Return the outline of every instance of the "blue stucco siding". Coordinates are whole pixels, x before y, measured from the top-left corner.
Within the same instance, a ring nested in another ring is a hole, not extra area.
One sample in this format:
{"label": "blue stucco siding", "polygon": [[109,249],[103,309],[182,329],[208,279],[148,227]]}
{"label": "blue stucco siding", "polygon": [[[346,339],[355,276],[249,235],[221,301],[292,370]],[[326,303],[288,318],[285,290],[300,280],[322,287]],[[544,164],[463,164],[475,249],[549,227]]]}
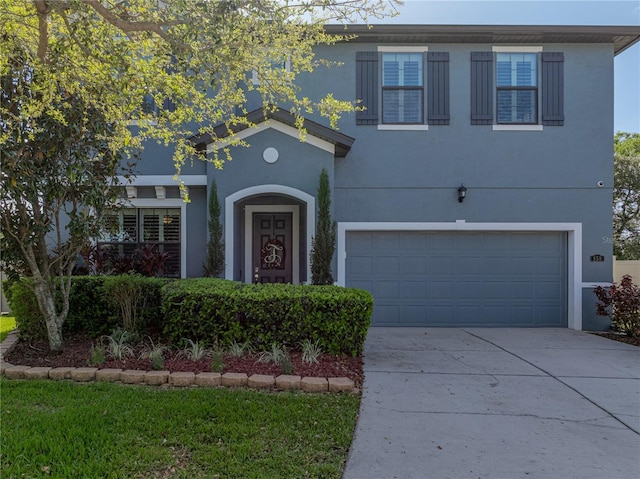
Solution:
{"label": "blue stucco siding", "polygon": [[[491,51],[492,45],[428,45],[430,51],[445,51],[450,53],[451,118],[449,126],[429,126],[429,131],[379,131],[376,126],[356,126],[354,115],[345,115],[339,123],[340,131],[357,138],[347,158],[336,162],[335,181],[335,207],[338,221],[454,221],[460,219],[478,222],[532,222],[583,223],[583,276],[585,281],[610,281],[612,245],[606,239],[611,236],[611,205],[613,174],[613,51],[611,45],[544,44],[543,51],[563,52],[564,56],[564,106],[565,120],[563,126],[544,126],[542,131],[494,131],[491,126],[472,125],[470,121],[470,59],[472,51]],[[345,64],[337,69],[334,94],[341,99],[354,93],[355,69],[353,65],[357,51],[375,51],[378,44],[350,44],[333,50],[326,48],[319,52]],[[469,189],[464,203],[458,203],[456,189],[462,182]],[[605,263],[589,262],[590,254],[604,254]],[[321,94],[320,82],[311,82],[311,90]]]}
{"label": "blue stucco siding", "polygon": [[[176,172],[176,168],[173,159],[173,148],[162,145],[154,141],[145,142],[140,161],[136,162],[134,172],[137,176],[148,175],[164,175],[173,176]],[[196,159],[192,162],[187,162],[182,168],[181,175],[205,175],[207,170],[206,162],[200,159]]]}
{"label": "blue stucco siding", "polygon": [[[221,217],[226,233],[233,229],[233,244],[227,251],[225,260],[230,267],[232,279],[247,281],[246,275],[248,270],[245,266],[245,207],[249,205],[297,205],[299,213],[298,272],[299,281],[304,282],[310,278],[307,262],[310,247],[309,240],[312,233],[307,225],[308,218],[315,225],[315,205],[307,204],[301,197],[305,195],[315,198],[322,169],[326,169],[329,175],[330,183],[334,184],[334,155],[330,152],[313,145],[301,141],[298,135],[292,136],[272,127],[254,134],[248,138],[249,147],[231,147],[232,160],[225,163],[223,169],[216,169],[212,162],[208,166],[208,175],[209,183],[215,178],[222,211]],[[275,148],[278,152],[278,160],[270,164],[264,160],[263,153],[268,148]],[[231,207],[233,218],[227,218],[227,202]]]}
{"label": "blue stucco siding", "polygon": [[187,236],[186,255],[186,277],[201,277],[203,274],[203,268],[206,257],[206,246],[208,239],[207,212],[207,189],[203,187],[190,188],[189,193],[190,201],[186,207]]}
{"label": "blue stucco siding", "polygon": [[[452,223],[462,219],[468,223],[501,224],[552,224],[557,238],[568,238],[576,230],[580,236],[580,266],[573,265],[572,248],[566,248],[568,275],[580,291],[568,309],[582,307],[584,329],[604,329],[607,319],[594,317],[591,292],[584,284],[612,281],[613,97],[613,45],[604,43],[531,44],[539,52],[558,54],[564,87],[553,103],[564,119],[543,125],[541,119],[526,131],[504,131],[504,126],[471,124],[472,52],[492,52],[493,44],[448,43],[426,45],[429,53],[443,53],[438,58],[448,58],[448,84],[437,89],[448,93],[448,109],[442,106],[437,113],[447,112],[450,119],[427,125],[428,104],[423,105],[425,120],[421,130],[382,130],[376,125],[357,125],[355,113],[344,114],[338,123],[337,131],[356,140],[345,158],[335,158],[331,152],[274,128],[254,132],[246,139],[250,147],[231,147],[232,159],[219,171],[212,163],[197,161],[182,174],[206,175],[207,185],[216,180],[226,234],[232,224],[232,272],[233,279],[244,279],[244,208],[248,205],[298,205],[302,224],[316,212],[306,210],[302,197],[316,197],[321,169],[328,170],[332,192],[332,215],[339,223]],[[317,57],[340,64],[329,68],[322,66],[299,77],[302,95],[318,101],[330,93],[337,99],[354,101],[356,94],[356,56],[358,52],[377,52],[379,44],[356,42],[317,47]],[[193,193],[187,212],[189,233],[188,276],[200,274],[206,242],[206,195],[203,189]],[[170,150],[156,145],[149,145],[138,168],[142,175],[172,175],[174,171]],[[308,253],[305,225],[301,224],[299,277],[303,281],[309,277],[304,263]],[[268,147],[277,148],[279,156],[275,163],[264,162],[263,153]],[[248,111],[263,106],[254,92],[249,95]],[[465,202],[458,202],[457,190],[462,183],[468,189]],[[542,82],[539,78],[538,115],[542,115]],[[327,121],[316,113],[307,118],[328,127]],[[272,191],[261,189],[255,197],[250,193],[265,185],[279,185]],[[235,207],[225,210],[225,198],[235,197]],[[591,262],[590,255],[604,255],[605,262]],[[424,58],[425,79],[428,83],[427,54]],[[428,101],[430,89],[426,83],[423,97]]]}
{"label": "blue stucco siding", "polygon": [[[225,198],[237,192],[254,186],[271,184],[288,186],[302,191],[315,197],[318,187],[319,175],[323,168],[327,169],[332,183],[334,174],[334,159],[332,154],[316,147],[302,142],[298,139],[271,128],[254,134],[248,138],[250,147],[231,147],[231,154],[232,160],[225,162],[221,170],[216,168],[212,163],[208,163],[208,173],[209,183],[215,178],[218,190],[219,199],[223,208]],[[279,154],[278,159],[275,163],[270,164],[263,160],[263,151],[270,147],[276,148]]]}

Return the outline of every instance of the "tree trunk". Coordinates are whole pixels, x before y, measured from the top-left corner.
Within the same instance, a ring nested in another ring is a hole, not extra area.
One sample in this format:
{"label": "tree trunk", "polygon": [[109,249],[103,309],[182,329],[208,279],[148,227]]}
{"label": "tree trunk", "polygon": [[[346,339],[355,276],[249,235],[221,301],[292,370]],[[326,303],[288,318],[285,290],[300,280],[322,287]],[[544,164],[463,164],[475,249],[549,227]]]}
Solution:
{"label": "tree trunk", "polygon": [[56,313],[55,300],[55,291],[48,287],[46,283],[41,280],[35,280],[34,288],[34,292],[44,318],[48,334],[49,345],[52,352],[63,352],[63,347],[62,327],[63,321]]}

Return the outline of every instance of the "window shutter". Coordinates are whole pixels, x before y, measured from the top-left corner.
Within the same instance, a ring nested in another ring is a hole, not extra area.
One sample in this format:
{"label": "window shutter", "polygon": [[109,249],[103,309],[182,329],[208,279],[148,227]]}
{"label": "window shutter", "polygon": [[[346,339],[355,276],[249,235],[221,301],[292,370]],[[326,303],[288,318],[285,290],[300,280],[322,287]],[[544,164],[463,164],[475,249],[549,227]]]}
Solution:
{"label": "window shutter", "polygon": [[449,125],[450,118],[449,107],[449,52],[429,52],[427,58],[427,80],[428,96],[427,100],[428,104],[428,125]]}
{"label": "window shutter", "polygon": [[165,98],[163,104],[163,109],[166,111],[170,112],[174,112],[176,108],[176,106],[174,102],[169,98]]}
{"label": "window shutter", "polygon": [[471,125],[491,125],[493,122],[493,52],[471,52]]}
{"label": "window shutter", "polygon": [[564,56],[562,52],[542,52],[542,124],[550,126],[562,126],[564,123],[564,109],[563,105],[564,101],[564,76],[563,72]]}
{"label": "window shutter", "polygon": [[378,122],[378,52],[356,52],[356,98],[361,101],[358,106],[364,106],[367,110],[360,111],[356,111],[356,125],[376,125]]}

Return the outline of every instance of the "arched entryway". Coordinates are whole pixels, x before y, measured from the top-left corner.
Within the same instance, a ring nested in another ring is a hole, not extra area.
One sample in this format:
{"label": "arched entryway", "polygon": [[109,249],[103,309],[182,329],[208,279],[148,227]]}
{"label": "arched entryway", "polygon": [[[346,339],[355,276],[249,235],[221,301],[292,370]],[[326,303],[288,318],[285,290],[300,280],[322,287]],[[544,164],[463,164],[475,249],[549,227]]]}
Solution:
{"label": "arched entryway", "polygon": [[307,281],[310,269],[309,260],[312,239],[315,234],[315,198],[300,190],[282,185],[271,184],[250,187],[236,192],[225,198],[225,278],[247,282],[290,282],[295,284]]}

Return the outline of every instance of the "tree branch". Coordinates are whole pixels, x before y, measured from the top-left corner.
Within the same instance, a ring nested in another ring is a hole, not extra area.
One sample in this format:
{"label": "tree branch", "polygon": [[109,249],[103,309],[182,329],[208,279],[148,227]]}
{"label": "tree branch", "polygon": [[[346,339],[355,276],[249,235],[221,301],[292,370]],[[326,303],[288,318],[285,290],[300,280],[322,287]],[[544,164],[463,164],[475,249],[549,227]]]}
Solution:
{"label": "tree branch", "polygon": [[49,43],[48,40],[48,17],[49,9],[45,0],[34,0],[34,4],[36,8],[38,16],[38,48],[37,55],[40,60],[45,61]]}
{"label": "tree branch", "polygon": [[69,22],[69,19],[64,8],[61,8],[61,5],[56,4],[54,7],[58,13],[61,17],[67,29],[67,31],[72,40],[84,54],[86,56],[90,56],[95,57],[80,41],[78,41],[77,37],[74,33]]}
{"label": "tree branch", "polygon": [[98,0],[82,0],[86,5],[90,6],[103,18],[109,23],[125,33],[144,32],[154,33],[169,43],[182,49],[188,49],[188,45],[175,39],[164,30],[163,27],[179,25],[185,22],[165,22],[137,21],[129,21],[121,18],[113,13]]}

